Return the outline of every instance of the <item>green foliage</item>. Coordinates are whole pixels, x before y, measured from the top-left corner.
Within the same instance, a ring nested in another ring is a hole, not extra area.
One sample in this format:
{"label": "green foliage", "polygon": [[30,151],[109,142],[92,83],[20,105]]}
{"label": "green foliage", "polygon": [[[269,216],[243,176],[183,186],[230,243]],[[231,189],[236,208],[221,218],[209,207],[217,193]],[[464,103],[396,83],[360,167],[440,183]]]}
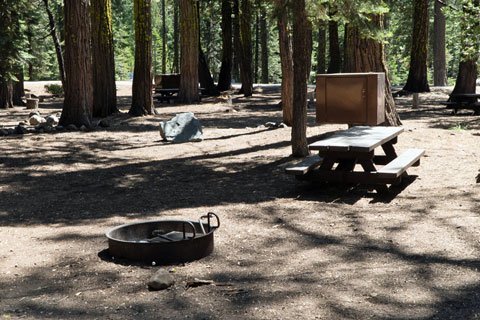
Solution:
{"label": "green foliage", "polygon": [[64,95],[64,91],[62,85],[56,84],[48,84],[44,86],[47,92],[59,97],[63,97]]}

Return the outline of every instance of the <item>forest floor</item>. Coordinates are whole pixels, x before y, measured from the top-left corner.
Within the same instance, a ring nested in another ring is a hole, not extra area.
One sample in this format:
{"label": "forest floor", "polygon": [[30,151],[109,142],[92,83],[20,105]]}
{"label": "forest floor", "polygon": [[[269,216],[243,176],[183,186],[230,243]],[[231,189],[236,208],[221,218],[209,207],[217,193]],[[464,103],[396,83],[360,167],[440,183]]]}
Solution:
{"label": "forest floor", "polygon": [[[88,132],[65,132],[0,136],[0,319],[377,319],[471,319],[480,317],[480,186],[475,180],[480,168],[480,117],[465,112],[454,115],[438,103],[446,100],[449,90],[436,88],[430,94],[421,94],[421,107],[411,109],[411,97],[397,98],[397,107],[406,130],[399,137],[396,149],[421,148],[427,150],[419,165],[408,172],[418,177],[390,196],[381,196],[366,187],[347,188],[306,183],[284,173],[284,167],[291,163],[290,128],[270,129],[261,126],[269,121],[281,122],[278,87],[258,87],[253,97],[247,99],[233,93],[233,105],[206,99],[199,105],[157,104],[159,115],[135,118],[126,115],[132,98],[129,83],[121,83],[118,89],[118,99],[122,113],[109,117],[110,127]],[[221,226],[215,233],[215,250],[209,257],[182,265],[164,266],[143,265],[109,257],[105,232],[120,224],[157,219],[196,219],[210,211],[220,215]],[[195,113],[203,126],[204,142],[173,144],[162,142],[158,129],[158,122],[188,111]],[[148,291],[146,283],[159,268],[174,269],[175,286],[163,291]],[[329,132],[347,128],[342,125],[314,125],[314,108],[308,110],[308,136],[310,142]],[[28,116],[29,110],[18,107],[0,111],[0,126],[12,127]],[[39,109],[42,115],[60,114],[62,100],[41,102]],[[212,285],[187,288],[185,283],[194,278],[215,281]],[[26,83],[27,88],[39,95],[43,90],[43,84]]]}

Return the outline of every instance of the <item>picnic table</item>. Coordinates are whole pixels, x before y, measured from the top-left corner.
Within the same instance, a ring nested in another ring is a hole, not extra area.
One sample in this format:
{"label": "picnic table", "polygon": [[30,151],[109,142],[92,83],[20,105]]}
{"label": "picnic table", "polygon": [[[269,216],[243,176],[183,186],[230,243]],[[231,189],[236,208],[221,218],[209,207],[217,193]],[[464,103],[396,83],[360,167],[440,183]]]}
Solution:
{"label": "picnic table", "polygon": [[480,94],[472,93],[460,93],[456,94],[452,94],[450,98],[451,101],[444,102],[441,104],[446,105],[446,109],[453,109],[453,113],[456,114],[458,109],[462,109],[473,110],[475,115],[480,115],[480,102],[478,102],[478,98],[480,98]]}
{"label": "picnic table", "polygon": [[[285,169],[287,173],[295,175],[298,179],[303,180],[322,182],[359,183],[371,185],[379,192],[384,192],[388,190],[387,184],[397,185],[401,183],[402,179],[408,176],[406,171],[410,166],[419,166],[421,157],[424,153],[423,149],[408,149],[398,157],[394,147],[398,140],[398,136],[404,131],[403,127],[357,126],[334,134],[329,137],[308,145],[310,150],[318,151],[318,155],[311,156],[296,164],[290,166]],[[384,150],[382,155],[375,155],[375,151],[379,147]],[[362,170],[357,170],[357,163]]]}
{"label": "picnic table", "polygon": [[155,88],[155,92],[156,94],[157,95],[153,96],[161,102],[165,102],[163,101],[170,102],[171,99],[172,100],[177,98],[179,90],[179,88]]}

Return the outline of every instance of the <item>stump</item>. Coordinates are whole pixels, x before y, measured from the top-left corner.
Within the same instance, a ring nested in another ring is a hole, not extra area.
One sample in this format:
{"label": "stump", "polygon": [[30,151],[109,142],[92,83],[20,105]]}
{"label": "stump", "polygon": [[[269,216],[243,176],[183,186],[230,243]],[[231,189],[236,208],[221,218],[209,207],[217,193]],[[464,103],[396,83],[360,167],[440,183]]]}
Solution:
{"label": "stump", "polygon": [[413,93],[413,97],[412,106],[414,108],[418,108],[419,106],[419,93]]}
{"label": "stump", "polygon": [[37,109],[38,107],[39,100],[38,99],[34,99],[30,98],[31,99],[26,99],[26,108],[29,109]]}

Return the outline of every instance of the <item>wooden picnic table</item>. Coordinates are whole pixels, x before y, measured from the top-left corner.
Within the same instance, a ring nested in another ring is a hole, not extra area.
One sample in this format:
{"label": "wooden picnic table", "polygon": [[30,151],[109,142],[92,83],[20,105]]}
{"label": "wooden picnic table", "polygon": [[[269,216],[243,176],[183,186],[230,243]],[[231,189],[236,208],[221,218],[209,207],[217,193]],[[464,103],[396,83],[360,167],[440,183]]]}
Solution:
{"label": "wooden picnic table", "polygon": [[[294,175],[302,180],[326,182],[357,183],[372,185],[380,192],[388,191],[387,184],[400,184],[403,178],[408,176],[406,170],[411,166],[418,166],[420,162],[420,157],[424,154],[424,150],[418,149],[410,149],[398,156],[394,148],[399,136],[403,131],[403,127],[357,126],[334,134],[329,137],[313,143],[309,145],[310,150],[318,151],[318,155],[307,158],[301,162],[286,168],[286,172]],[[384,154],[375,155],[375,151],[380,146]],[[356,170],[358,164],[361,170]]]}
{"label": "wooden picnic table", "polygon": [[480,98],[480,94],[474,93],[459,93],[457,94],[452,94],[450,98],[451,101],[441,103],[445,105],[447,109],[453,109],[454,114],[457,114],[458,109],[462,109],[473,110],[475,115],[480,115],[480,104],[477,99]]}
{"label": "wooden picnic table", "polygon": [[177,96],[179,91],[179,88],[155,88],[155,93],[158,95],[155,95],[155,99],[157,99],[161,102],[165,101],[170,102],[171,99],[176,99]]}

